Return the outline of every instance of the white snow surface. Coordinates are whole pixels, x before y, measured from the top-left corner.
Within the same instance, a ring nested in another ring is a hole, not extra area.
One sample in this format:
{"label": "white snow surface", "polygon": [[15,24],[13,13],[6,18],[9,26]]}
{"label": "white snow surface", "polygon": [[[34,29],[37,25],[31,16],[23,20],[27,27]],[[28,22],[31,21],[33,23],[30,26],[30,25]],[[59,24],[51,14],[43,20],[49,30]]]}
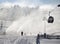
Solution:
{"label": "white snow surface", "polygon": [[[6,36],[7,35],[3,35],[1,36],[0,34],[0,44],[36,44],[36,36],[14,36],[10,35]],[[60,44],[60,39],[40,39],[40,44]]]}

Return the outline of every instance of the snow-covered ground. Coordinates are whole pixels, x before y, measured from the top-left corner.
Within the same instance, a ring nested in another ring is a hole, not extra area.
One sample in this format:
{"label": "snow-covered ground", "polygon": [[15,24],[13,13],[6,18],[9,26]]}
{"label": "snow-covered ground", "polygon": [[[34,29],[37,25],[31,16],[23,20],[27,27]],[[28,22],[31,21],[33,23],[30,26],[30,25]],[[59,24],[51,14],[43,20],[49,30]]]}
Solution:
{"label": "snow-covered ground", "polygon": [[[2,35],[4,36],[0,36],[0,44],[36,44],[36,37],[34,36],[10,36]],[[60,39],[41,39],[40,42],[42,44],[60,44]]]}

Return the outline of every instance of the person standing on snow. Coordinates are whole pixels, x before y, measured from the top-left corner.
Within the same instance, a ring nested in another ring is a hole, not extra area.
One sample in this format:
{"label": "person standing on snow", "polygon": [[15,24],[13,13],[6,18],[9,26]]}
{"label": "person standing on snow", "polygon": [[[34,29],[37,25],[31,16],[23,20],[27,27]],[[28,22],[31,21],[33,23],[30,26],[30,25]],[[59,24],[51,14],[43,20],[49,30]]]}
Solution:
{"label": "person standing on snow", "polygon": [[36,44],[40,44],[40,35],[38,33],[36,40]]}

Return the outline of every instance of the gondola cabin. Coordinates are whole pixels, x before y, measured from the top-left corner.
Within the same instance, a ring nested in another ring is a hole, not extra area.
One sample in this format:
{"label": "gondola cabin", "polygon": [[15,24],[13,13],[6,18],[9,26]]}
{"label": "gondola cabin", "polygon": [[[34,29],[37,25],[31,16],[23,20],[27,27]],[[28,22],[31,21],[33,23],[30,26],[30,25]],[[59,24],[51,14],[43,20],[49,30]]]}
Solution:
{"label": "gondola cabin", "polygon": [[53,23],[54,21],[54,17],[50,16],[49,15],[48,22],[49,23]]}

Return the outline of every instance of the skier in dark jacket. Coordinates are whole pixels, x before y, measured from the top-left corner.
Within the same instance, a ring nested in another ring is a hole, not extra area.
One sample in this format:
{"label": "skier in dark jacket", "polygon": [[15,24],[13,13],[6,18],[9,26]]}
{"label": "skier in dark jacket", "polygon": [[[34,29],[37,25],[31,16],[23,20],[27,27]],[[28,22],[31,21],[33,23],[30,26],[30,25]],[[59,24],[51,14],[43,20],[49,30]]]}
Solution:
{"label": "skier in dark jacket", "polygon": [[36,40],[36,44],[40,44],[40,35],[38,33]]}

